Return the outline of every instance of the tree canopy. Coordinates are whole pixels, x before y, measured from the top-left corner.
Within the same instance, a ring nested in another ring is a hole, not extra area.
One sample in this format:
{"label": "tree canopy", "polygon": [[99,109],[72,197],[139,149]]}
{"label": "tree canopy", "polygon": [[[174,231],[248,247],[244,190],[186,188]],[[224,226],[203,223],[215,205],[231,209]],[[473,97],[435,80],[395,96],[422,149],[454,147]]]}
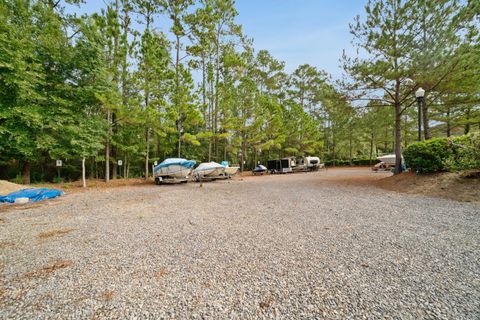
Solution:
{"label": "tree canopy", "polygon": [[[241,164],[242,170],[269,159],[287,156],[318,155],[323,161],[333,165],[346,161],[351,164],[357,159],[374,159],[378,155],[392,152],[401,153],[402,148],[415,140],[416,128],[415,90],[422,86],[428,94],[422,110],[425,139],[479,130],[480,120],[479,96],[480,82],[479,6],[476,1],[372,0],[367,2],[364,13],[353,21],[350,28],[357,56],[344,55],[342,62],[346,78],[337,82],[326,72],[316,66],[301,64],[291,73],[286,71],[285,62],[278,60],[267,50],[254,50],[254,41],[243,32],[233,0],[124,0],[106,1],[103,9],[93,14],[75,15],[71,9],[83,5],[80,1],[0,0],[0,178],[22,178],[23,182],[51,180],[55,177],[55,159],[64,159],[64,177],[76,180],[81,174],[80,163],[91,177],[109,180],[119,177],[140,176],[148,177],[152,164],[165,158],[181,156],[199,161],[228,161]],[[161,30],[155,22],[161,19],[170,23],[169,29]]]}

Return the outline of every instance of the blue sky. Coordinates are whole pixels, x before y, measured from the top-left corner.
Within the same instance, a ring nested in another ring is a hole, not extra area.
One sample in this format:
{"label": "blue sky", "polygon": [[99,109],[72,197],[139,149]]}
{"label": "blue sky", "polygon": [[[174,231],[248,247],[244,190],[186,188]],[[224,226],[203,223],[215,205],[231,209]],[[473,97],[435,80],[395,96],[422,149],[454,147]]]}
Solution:
{"label": "blue sky", "polygon": [[237,9],[239,13],[238,22],[242,24],[246,35],[254,38],[254,48],[259,49],[265,49],[269,51],[278,59],[285,61],[287,71],[293,71],[298,65],[306,63],[316,66],[329,72],[337,79],[341,73],[339,62],[343,50],[351,51],[351,37],[348,26],[357,14],[362,14],[365,1],[355,0],[237,0]]}
{"label": "blue sky", "polygon": [[[343,49],[352,52],[348,25],[356,15],[362,13],[366,1],[359,0],[236,0],[236,7],[239,14],[236,21],[243,26],[244,33],[250,38],[254,38],[254,46],[256,50],[266,49],[277,59],[284,61],[288,72],[293,71],[298,65],[306,63],[316,66],[327,71],[335,78],[339,78],[342,72],[339,66],[339,62]],[[106,6],[102,0],[86,0],[86,4],[82,5],[80,12],[94,12]],[[159,28],[164,32],[168,32],[168,22],[158,21]]]}

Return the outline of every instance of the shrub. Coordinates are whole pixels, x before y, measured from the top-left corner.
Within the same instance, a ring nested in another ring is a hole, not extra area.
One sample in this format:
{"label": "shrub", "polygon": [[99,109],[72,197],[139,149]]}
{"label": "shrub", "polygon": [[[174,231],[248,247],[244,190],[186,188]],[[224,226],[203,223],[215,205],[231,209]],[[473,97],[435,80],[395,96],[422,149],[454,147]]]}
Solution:
{"label": "shrub", "polygon": [[404,151],[403,155],[407,166],[421,173],[430,173],[445,170],[445,161],[451,152],[447,138],[435,138],[423,142],[419,142],[409,145]]}
{"label": "shrub", "polygon": [[[353,159],[352,161],[352,165],[357,166],[364,166],[374,164],[380,162],[376,159],[372,159],[370,163],[370,159]],[[333,166],[333,165],[335,161],[335,166],[349,166],[351,161],[347,160],[335,159],[337,160],[326,160],[325,163],[326,166]]]}
{"label": "shrub", "polygon": [[455,171],[471,169],[476,169],[480,168],[480,137],[479,133],[464,136],[454,137],[450,142],[451,147],[452,151],[451,155],[445,160],[445,165],[448,170]]}
{"label": "shrub", "polygon": [[470,134],[470,135],[446,138],[435,138],[422,142],[418,142],[410,145],[405,149],[403,154],[405,159],[406,165],[412,169],[420,173],[427,173],[443,171],[456,171],[460,170],[480,168],[480,140],[477,134]]}

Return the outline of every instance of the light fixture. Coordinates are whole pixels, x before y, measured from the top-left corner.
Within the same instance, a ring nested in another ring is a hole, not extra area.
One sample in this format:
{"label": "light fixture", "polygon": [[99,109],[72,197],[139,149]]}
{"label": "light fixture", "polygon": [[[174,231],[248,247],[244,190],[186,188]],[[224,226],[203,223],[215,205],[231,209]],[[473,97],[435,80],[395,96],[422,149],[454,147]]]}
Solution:
{"label": "light fixture", "polygon": [[424,89],[420,87],[420,89],[419,87],[415,93],[416,98],[419,99],[423,99],[425,95],[425,91]]}

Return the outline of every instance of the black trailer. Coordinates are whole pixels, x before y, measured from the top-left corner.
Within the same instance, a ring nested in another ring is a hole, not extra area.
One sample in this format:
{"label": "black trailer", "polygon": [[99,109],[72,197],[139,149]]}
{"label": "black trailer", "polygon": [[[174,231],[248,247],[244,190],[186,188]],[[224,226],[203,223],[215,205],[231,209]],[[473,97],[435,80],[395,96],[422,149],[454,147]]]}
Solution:
{"label": "black trailer", "polygon": [[268,160],[267,163],[267,168],[270,173],[287,173],[292,172],[292,159],[290,158],[281,158],[283,159],[273,160]]}
{"label": "black trailer", "polygon": [[279,160],[268,160],[267,163],[267,168],[270,173],[277,173],[281,171],[281,161]]}

